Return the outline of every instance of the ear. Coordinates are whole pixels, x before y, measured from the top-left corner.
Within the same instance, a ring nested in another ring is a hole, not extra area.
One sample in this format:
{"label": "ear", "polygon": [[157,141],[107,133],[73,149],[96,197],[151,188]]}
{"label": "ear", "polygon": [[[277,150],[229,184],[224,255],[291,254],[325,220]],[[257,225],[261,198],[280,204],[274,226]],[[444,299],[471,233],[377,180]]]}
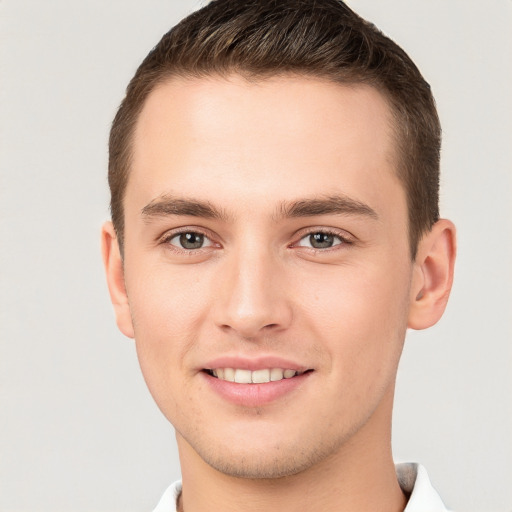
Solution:
{"label": "ear", "polygon": [[414,264],[413,276],[411,290],[408,326],[413,329],[425,329],[435,324],[441,317],[445,309],[452,286],[456,251],[456,242],[455,227],[452,222],[442,219],[435,223],[431,230],[425,234],[419,243],[417,254]]}
{"label": "ear", "polygon": [[107,222],[103,225],[101,236],[102,253],[108,287],[116,318],[117,325],[121,332],[128,337],[134,338],[134,332],[128,299],[125,286],[123,262],[121,256],[118,241],[112,222]]}

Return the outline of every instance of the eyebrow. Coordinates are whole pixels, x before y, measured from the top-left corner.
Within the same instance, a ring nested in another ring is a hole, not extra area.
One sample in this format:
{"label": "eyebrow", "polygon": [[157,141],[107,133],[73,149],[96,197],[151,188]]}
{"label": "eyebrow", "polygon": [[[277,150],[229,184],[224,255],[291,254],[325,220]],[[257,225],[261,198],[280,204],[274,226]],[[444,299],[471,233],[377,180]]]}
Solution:
{"label": "eyebrow", "polygon": [[[282,218],[296,218],[334,214],[339,215],[363,216],[378,219],[377,213],[369,206],[362,202],[343,195],[330,196],[299,199],[291,202],[282,202],[277,209],[277,213],[274,217],[276,221]],[[193,198],[181,198],[170,195],[164,195],[153,200],[141,209],[141,215],[146,218],[172,216],[189,216],[228,221],[229,215],[223,210],[219,209],[207,201],[198,200]]]}
{"label": "eyebrow", "polygon": [[211,203],[199,200],[179,198],[171,195],[164,195],[153,200],[141,209],[141,213],[144,218],[171,216],[189,216],[213,219],[227,220],[228,216],[224,211],[218,209]]}
{"label": "eyebrow", "polygon": [[327,215],[331,214],[363,216],[378,220],[378,214],[369,206],[362,202],[343,195],[335,195],[317,198],[310,198],[300,199],[289,203],[283,202],[278,210],[278,217],[292,218]]}

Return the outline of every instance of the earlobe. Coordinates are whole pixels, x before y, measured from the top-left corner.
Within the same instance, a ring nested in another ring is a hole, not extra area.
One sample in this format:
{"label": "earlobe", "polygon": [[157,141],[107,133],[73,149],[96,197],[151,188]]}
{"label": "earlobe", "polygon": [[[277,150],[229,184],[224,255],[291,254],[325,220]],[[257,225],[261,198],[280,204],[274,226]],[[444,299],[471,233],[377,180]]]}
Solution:
{"label": "earlobe", "polygon": [[101,240],[103,261],[105,269],[108,287],[112,304],[115,312],[117,325],[121,332],[128,337],[134,338],[134,332],[128,299],[125,286],[123,262],[121,256],[117,237],[113,226],[111,222],[107,222],[102,226]]}
{"label": "earlobe", "polygon": [[445,309],[451,289],[453,280],[456,251],[456,244],[455,227],[452,222],[441,218],[432,228],[429,232],[424,235],[419,244],[413,272],[408,323],[408,327],[415,329],[425,329],[435,324],[441,317]]}

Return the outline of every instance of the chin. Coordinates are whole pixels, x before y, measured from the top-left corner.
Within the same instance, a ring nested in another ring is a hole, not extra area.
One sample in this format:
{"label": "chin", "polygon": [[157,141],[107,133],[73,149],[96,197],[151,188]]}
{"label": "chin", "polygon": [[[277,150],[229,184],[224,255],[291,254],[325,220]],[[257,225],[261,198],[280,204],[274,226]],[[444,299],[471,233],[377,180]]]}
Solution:
{"label": "chin", "polygon": [[[339,443],[325,444],[321,442],[308,444],[293,442],[290,438],[288,443],[284,442],[278,443],[274,442],[270,445],[251,443],[245,443],[243,447],[233,443],[223,445],[213,442],[188,443],[191,447],[202,460],[215,470],[228,476],[247,479],[276,479],[288,477],[304,472],[332,456],[339,448]],[[212,450],[211,446],[215,446],[215,450]]]}
{"label": "chin", "polygon": [[[228,459],[225,457],[205,457],[204,460],[214,469],[224,474],[232,477],[248,479],[276,479],[288,477],[302,472],[314,465],[316,461],[312,460],[302,460],[296,457],[284,460],[280,457],[271,458],[267,460],[249,460],[243,458],[238,460]],[[254,455],[253,459],[255,459],[259,456]]]}

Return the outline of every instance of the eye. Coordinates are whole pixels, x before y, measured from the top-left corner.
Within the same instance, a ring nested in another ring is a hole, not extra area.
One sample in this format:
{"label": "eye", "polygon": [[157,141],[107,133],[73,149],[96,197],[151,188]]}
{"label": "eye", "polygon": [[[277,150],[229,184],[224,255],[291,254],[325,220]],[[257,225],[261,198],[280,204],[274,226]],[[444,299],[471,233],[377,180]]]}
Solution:
{"label": "eye", "polygon": [[304,247],[309,247],[315,249],[327,249],[346,242],[341,236],[326,232],[318,231],[309,234],[301,239],[297,244],[297,246]]}
{"label": "eye", "polygon": [[190,250],[195,250],[214,245],[204,234],[197,232],[189,231],[191,232],[184,232],[176,234],[168,238],[166,242],[172,245],[181,249]]}

